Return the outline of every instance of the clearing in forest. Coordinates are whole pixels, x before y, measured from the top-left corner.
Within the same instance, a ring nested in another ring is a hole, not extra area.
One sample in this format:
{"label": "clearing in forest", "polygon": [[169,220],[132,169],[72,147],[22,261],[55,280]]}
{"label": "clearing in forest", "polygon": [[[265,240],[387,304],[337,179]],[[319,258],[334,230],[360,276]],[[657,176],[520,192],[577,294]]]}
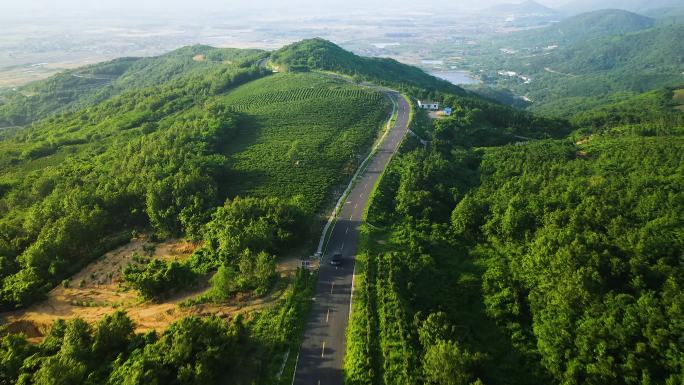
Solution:
{"label": "clearing in forest", "polygon": [[675,102],[675,108],[679,110],[684,111],[684,89],[679,89],[674,91],[672,100]]}
{"label": "clearing in forest", "polygon": [[[222,317],[227,317],[238,311],[243,312],[258,310],[279,298],[282,294],[282,288],[276,288],[264,297],[239,296],[228,302],[220,304],[203,304],[186,307],[178,306],[184,301],[208,290],[208,285],[204,284],[195,290],[177,294],[161,302],[142,301],[136,290],[126,288],[122,280],[122,268],[140,258],[182,261],[191,255],[199,245],[182,240],[171,240],[158,243],[150,242],[147,238],[141,237],[106,254],[70,278],[67,285],[61,285],[50,291],[46,299],[25,309],[7,313],[0,315],[0,319],[14,332],[24,332],[31,340],[38,342],[43,337],[55,320],[64,319],[81,318],[90,323],[96,323],[105,315],[110,314],[119,309],[125,310],[128,315],[135,323],[137,333],[153,330],[162,331],[171,323],[191,314],[201,316],[215,314]],[[283,277],[290,276],[296,272],[298,265],[298,258],[285,258],[278,261],[278,272]]]}
{"label": "clearing in forest", "polygon": [[139,258],[170,260],[185,260],[198,246],[182,240],[172,240],[156,244],[141,237],[106,254],[49,292],[46,299],[25,309],[9,313],[3,315],[4,321],[13,329],[25,332],[30,338],[40,338],[55,320],[79,317],[89,322],[98,322],[104,315],[112,313],[118,309],[125,309],[136,323],[139,330],[147,330],[164,325],[174,318],[171,303],[153,304],[142,303],[136,291],[126,289],[122,284],[121,270],[128,264]]}

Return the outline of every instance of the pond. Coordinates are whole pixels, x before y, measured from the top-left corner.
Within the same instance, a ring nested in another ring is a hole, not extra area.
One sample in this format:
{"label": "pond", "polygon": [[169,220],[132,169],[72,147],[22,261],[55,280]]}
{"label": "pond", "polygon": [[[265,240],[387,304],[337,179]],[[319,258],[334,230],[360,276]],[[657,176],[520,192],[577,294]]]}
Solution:
{"label": "pond", "polygon": [[474,84],[478,84],[482,82],[479,79],[473,76],[469,71],[459,70],[453,70],[449,71],[434,71],[429,73],[434,76],[448,81],[455,85]]}

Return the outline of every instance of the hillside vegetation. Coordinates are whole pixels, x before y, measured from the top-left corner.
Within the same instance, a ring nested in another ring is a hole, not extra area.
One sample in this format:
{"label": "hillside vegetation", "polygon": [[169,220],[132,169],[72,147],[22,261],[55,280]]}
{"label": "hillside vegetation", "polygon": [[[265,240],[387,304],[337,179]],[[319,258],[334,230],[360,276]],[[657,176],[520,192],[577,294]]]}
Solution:
{"label": "hillside vegetation", "polygon": [[10,126],[23,125],[58,112],[73,110],[96,104],[132,89],[158,85],[182,78],[186,85],[192,82],[212,82],[231,73],[239,73],[241,68],[249,68],[263,52],[258,50],[220,49],[199,45],[179,49],[161,56],[150,58],[124,58],[66,71],[44,80],[31,83],[3,96],[4,101],[0,105],[0,126]]}
{"label": "hillside vegetation", "polygon": [[681,111],[681,106],[684,102],[681,89],[666,88],[626,98],[618,102],[612,103],[576,114],[572,119],[574,126],[598,130],[616,127],[622,130],[626,127],[647,132],[663,134],[663,133],[674,132],[684,127],[684,115]]}
{"label": "hillside vegetation", "polygon": [[[130,230],[150,228],[161,237],[183,235],[200,240],[213,211],[225,201],[239,195],[278,199],[284,202],[295,199],[297,210],[310,217],[322,208],[332,189],[354,169],[358,157],[366,151],[387,113],[388,101],[381,94],[325,76],[314,74],[283,74],[268,76],[256,82],[249,81],[268,75],[259,68],[214,64],[210,70],[190,71],[165,82],[148,78],[120,80],[143,85],[88,107],[41,120],[27,128],[8,131],[0,144],[0,197],[2,236],[0,240],[0,276],[3,282],[0,302],[4,308],[28,304],[40,298],[42,293],[115,245],[130,239]],[[194,48],[177,50],[172,56],[184,54],[186,59],[193,60],[198,51]],[[168,66],[168,58],[164,56],[146,66],[156,68]],[[220,55],[231,52],[238,58],[253,52],[221,51]],[[297,231],[300,240],[307,231],[307,224]]]}
{"label": "hillside vegetation", "polygon": [[[491,53],[472,59],[474,66],[486,69],[485,79],[492,85],[510,89],[517,94],[527,96],[532,102],[529,109],[539,113],[552,114],[569,117],[578,112],[641,93],[664,87],[681,85],[684,81],[684,24],[674,23],[654,27],[655,22],[651,19],[624,11],[606,10],[577,16],[540,31],[519,32],[494,43]],[[526,77],[529,81],[499,74],[502,70],[513,71]],[[516,48],[516,54],[506,54],[492,51],[502,47]]]}
{"label": "hillside vegetation", "polygon": [[[410,129],[419,138],[407,138],[373,193],[356,268],[355,291],[344,366],[347,384],[675,384],[683,382],[683,330],[684,146],[681,89],[673,87],[636,96],[628,92],[563,120],[516,110],[476,96],[415,69],[390,60],[361,58],[319,38],[291,45],[270,54],[270,65],[282,70],[276,75],[262,67],[268,54],[193,47],[181,51],[183,71],[170,70],[160,78],[136,79],[132,72],[123,90],[106,91],[102,99],[72,97],[60,108],[47,99],[40,115],[27,114],[29,126],[0,131],[0,308],[12,309],[38,301],[47,290],[118,244],[128,242],[134,233],[144,232],[157,239],[180,237],[195,241],[198,247],[183,261],[140,258],[122,268],[122,287],[136,290],[145,301],[158,301],[207,281],[210,288],[182,306],[220,303],[244,295],[265,296],[278,284],[284,294],[270,306],[238,316],[183,318],[161,333],[136,334],[128,315],[113,311],[94,326],[77,319],[56,322],[39,345],[0,327],[0,383],[42,384],[288,384],[316,278],[306,270],[278,282],[277,260],[294,251],[306,250],[320,213],[358,165],[390,112],[388,97],[363,82],[384,84],[453,107],[454,115],[431,121],[426,112],[415,108]],[[680,57],[657,54],[658,47],[647,46],[620,62],[596,61],[615,73],[631,69],[649,74],[648,61],[662,58],[662,68],[675,68]],[[651,36],[678,36],[678,29],[664,27],[585,42],[599,45]],[[151,59],[145,68],[166,68],[168,58]],[[630,85],[615,77],[616,89]]]}
{"label": "hillside vegetation", "polygon": [[346,182],[368,150],[391,111],[389,99],[381,92],[320,72],[274,74],[256,64],[265,56],[260,51],[221,49],[197,46],[187,47],[157,58],[117,60],[72,71],[22,88],[19,93],[35,92],[35,96],[12,95],[0,110],[20,120],[11,123],[29,125],[2,131],[0,138],[0,308],[7,311],[39,301],[48,290],[60,283],[68,288],[69,277],[116,246],[129,242],[134,235],[147,232],[153,240],[181,237],[195,242],[197,249],[183,261],[135,256],[121,271],[120,290],[135,290],[144,301],[160,301],[209,281],[210,289],[185,304],[232,301],[239,296],[264,296],[278,286],[279,297],[261,310],[230,320],[186,318],[174,323],[162,334],[135,335],[133,322],[123,313],[114,313],[95,327],[77,319],[56,323],[39,345],[30,345],[25,337],[0,328],[0,382],[34,384],[99,384],[274,383],[286,351],[296,348],[314,279],[307,271],[281,279],[276,272],[277,258],[307,248],[319,223],[318,214],[332,202],[333,192]]}
{"label": "hillside vegetation", "polygon": [[[683,115],[672,108],[669,118],[654,112],[672,91],[645,95],[640,99],[586,113],[575,124],[588,126],[563,139],[516,143],[515,137],[495,141],[456,118],[443,119],[425,128],[432,142],[427,148],[413,141],[405,144],[399,157],[394,159],[374,194],[365,231],[351,326],[346,370],[349,384],[425,383],[430,384],[675,384],[683,381],[682,336],[684,270],[682,255],[684,248],[684,158]],[[639,116],[642,104],[647,110]]]}
{"label": "hillside vegetation", "polygon": [[494,44],[523,49],[534,47],[546,47],[552,45],[558,45],[562,46],[611,36],[637,32],[654,27],[657,23],[654,19],[632,12],[616,9],[604,9],[573,16],[544,28],[528,31],[515,32],[504,36],[494,37]]}
{"label": "hillside vegetation", "polygon": [[604,0],[600,1],[590,0],[573,0],[563,5],[562,9],[568,12],[584,12],[593,11],[599,9],[620,9],[642,13],[658,9],[676,7],[681,7],[681,2],[678,0]]}
{"label": "hillside vegetation", "polygon": [[324,39],[317,38],[301,41],[285,47],[277,51],[271,56],[271,60],[276,64],[292,71],[325,70],[353,76],[358,80],[367,80],[393,87],[406,88],[418,88],[446,92],[459,95],[466,95],[464,90],[446,81],[427,74],[420,69],[385,58],[372,58],[357,56]]}

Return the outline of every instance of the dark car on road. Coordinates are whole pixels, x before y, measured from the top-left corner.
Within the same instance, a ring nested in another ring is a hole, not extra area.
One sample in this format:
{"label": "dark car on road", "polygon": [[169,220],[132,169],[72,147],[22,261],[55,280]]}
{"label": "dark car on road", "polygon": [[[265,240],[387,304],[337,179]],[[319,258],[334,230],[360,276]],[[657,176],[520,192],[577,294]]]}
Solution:
{"label": "dark car on road", "polygon": [[342,264],[342,254],[338,252],[334,254],[333,255],[331,259],[330,262],[331,265],[338,266]]}

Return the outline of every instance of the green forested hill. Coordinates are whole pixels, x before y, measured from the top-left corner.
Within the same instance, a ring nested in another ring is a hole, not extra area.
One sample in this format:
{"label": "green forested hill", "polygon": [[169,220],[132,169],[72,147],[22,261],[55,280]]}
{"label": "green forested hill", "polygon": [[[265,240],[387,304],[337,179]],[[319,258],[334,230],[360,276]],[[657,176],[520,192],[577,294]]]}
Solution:
{"label": "green forested hill", "polygon": [[[533,101],[529,108],[534,111],[569,116],[580,111],[658,88],[681,85],[684,80],[684,24],[672,24],[631,33],[581,41],[544,52],[523,52],[513,55],[496,55],[482,59],[481,66],[493,69],[487,74],[499,86],[509,88],[518,94],[525,95]],[[527,82],[515,77],[502,76],[496,72],[503,69],[514,71],[532,79]]]}
{"label": "green forested hill", "polygon": [[[276,287],[284,293],[273,305],[226,322],[215,318],[188,317],[172,325],[163,333],[134,334],[132,321],[121,312],[105,317],[95,326],[78,319],[55,323],[41,344],[32,346],[25,337],[0,326],[0,383],[50,384],[56,382],[68,384],[219,384],[274,384],[287,351],[294,352],[310,300],[314,276],[303,271],[288,279],[278,279],[276,257],[305,247],[333,188],[349,178],[391,110],[386,95],[328,71],[409,90],[418,97],[433,97],[456,108],[459,121],[472,129],[471,136],[501,143],[525,134],[539,139],[566,135],[568,122],[540,118],[468,94],[419,70],[390,61],[360,58],[319,40],[288,47],[271,55],[274,63],[296,71],[274,74],[257,65],[266,56],[258,52],[217,51],[222,60],[212,59],[213,48],[193,47],[175,51],[172,59],[157,58],[144,65],[128,58],[74,72],[103,74],[110,65],[120,88],[104,85],[88,95],[73,95],[57,104],[52,98],[35,99],[35,111],[25,115],[32,124],[0,133],[0,308],[10,309],[36,302],[47,290],[115,246],[129,241],[133,233],[143,231],[157,238],[183,236],[202,245],[184,262],[139,258],[122,268],[123,287],[136,290],[144,300],[156,301],[209,280],[211,288],[192,301],[219,302],[241,295],[263,296]],[[35,86],[37,91],[52,83],[68,88],[61,75]],[[138,64],[147,70],[141,79],[129,71]],[[450,130],[443,130],[444,140],[449,140]],[[291,353],[288,368],[297,357]]]}
{"label": "green forested hill", "polygon": [[669,7],[653,9],[644,13],[644,15],[654,18],[658,24],[669,24],[680,23],[684,22],[684,5],[679,7]]}
{"label": "green forested hill", "polygon": [[546,29],[540,33],[556,32],[556,36],[567,42],[575,42],[587,39],[594,39],[609,36],[637,32],[655,26],[655,21],[651,18],[634,13],[617,9],[605,9],[601,10],[577,15],[564,20],[553,26]]}
{"label": "green forested hill", "polygon": [[570,44],[617,35],[636,32],[654,27],[657,23],[654,19],[627,11],[615,9],[605,9],[573,16],[544,28],[515,32],[502,36],[493,36],[494,45],[501,45],[511,48],[528,49],[536,47],[545,47],[553,45],[565,46]]}
{"label": "green forested hill", "polygon": [[[208,281],[212,287],[194,301],[219,303],[240,295],[259,297],[277,290],[280,294],[261,310],[223,320],[215,317],[186,317],[171,325],[162,333],[134,334],[135,324],[120,310],[92,326],[78,318],[55,323],[40,344],[29,343],[26,337],[0,325],[0,384],[42,384],[274,384],[286,352],[296,348],[310,298],[315,276],[305,271],[281,279],[276,271],[276,258],[307,247],[320,220],[317,216],[333,198],[330,193],[348,179],[390,115],[391,103],[385,94],[342,78],[316,72],[275,74],[256,65],[264,55],[258,51],[187,47],[155,59],[123,59],[62,74],[22,89],[35,91],[35,97],[8,101],[2,112],[23,105],[27,126],[0,131],[0,309],[4,311],[33,304],[58,283],[70,287],[70,275],[141,232],[156,240],[182,237],[202,245],[183,263],[135,256],[130,264],[121,267],[121,290],[135,290],[143,300],[156,301]],[[112,78],[85,91],[74,74]]]}
{"label": "green forested hill", "polygon": [[433,144],[426,147],[409,141],[391,164],[374,195],[368,218],[363,253],[357,273],[359,283],[348,341],[347,383],[504,384],[677,384],[683,380],[684,259],[684,144],[682,116],[662,120],[657,111],[672,91],[642,97],[648,112],[637,119],[640,100],[590,112],[575,123],[592,125],[566,139],[514,143],[515,137],[496,143],[456,119],[443,119],[427,129]]}
{"label": "green forested hill", "polygon": [[[345,366],[348,384],[675,384],[683,382],[683,334],[684,144],[682,133],[684,94],[674,87],[635,96],[628,91],[610,103],[576,110],[571,121],[542,117],[487,101],[395,61],[357,57],[317,38],[271,53],[271,63],[287,71],[275,74],[260,67],[267,53],[192,46],[158,58],[121,60],[82,69],[32,85],[37,96],[10,98],[0,111],[16,111],[29,125],[0,132],[0,309],[30,305],[66,277],[141,230],[158,239],[179,236],[198,241],[200,247],[184,262],[143,259],[122,267],[123,284],[151,302],[208,280],[212,288],[193,301],[218,302],[244,294],[260,296],[281,284],[283,295],[270,307],[225,321],[215,317],[186,317],[160,333],[134,334],[134,324],[120,311],[91,326],[79,319],[56,323],[39,345],[0,326],[0,384],[276,384],[283,364],[291,371],[315,277],[302,269],[288,281],[277,281],[276,258],[304,246],[333,189],[347,179],[389,115],[389,101],[382,93],[354,81],[369,81],[403,89],[413,97],[429,97],[454,108],[453,116],[432,122],[423,111],[415,110],[411,129],[424,140],[408,139],[376,188],[361,245]],[[645,64],[657,57],[674,66],[678,57],[658,53],[652,44],[619,61],[605,70],[635,69],[634,75],[656,70]],[[73,92],[74,73],[116,78],[85,93]],[[586,43],[603,45],[636,36],[679,36],[676,29],[659,28]],[[51,89],[72,91],[65,99],[48,98]],[[584,84],[601,84],[591,72]],[[617,76],[615,88],[630,86]],[[597,97],[586,90],[577,97]]]}
{"label": "green forested hill", "polygon": [[361,57],[347,51],[328,41],[318,38],[306,40],[289,45],[275,52],[272,56],[272,62],[289,69],[297,71],[313,69],[337,72],[355,77],[359,80],[368,80],[396,87],[411,87],[446,92],[458,95],[466,95],[466,91],[444,80],[434,77],[415,67],[400,63],[393,59]]}
{"label": "green forested hill", "polygon": [[561,9],[568,12],[586,12],[594,10],[607,8],[612,9],[619,9],[628,10],[632,12],[637,12],[642,13],[657,9],[675,7],[680,7],[682,3],[678,0],[604,0],[600,1],[592,0],[573,0],[563,5]]}
{"label": "green forested hill", "polygon": [[[73,94],[75,98],[62,100],[59,108],[54,108],[55,99],[35,99],[36,105],[45,107],[45,119],[40,108],[28,118],[37,120],[27,127],[2,131],[0,143],[0,223],[3,230],[0,245],[1,307],[8,308],[29,304],[61,279],[69,276],[116,243],[128,239],[131,229],[150,229],[161,237],[183,235],[200,240],[213,212],[228,198],[243,196],[297,201],[296,207],[309,217],[321,209],[332,187],[347,178],[365,152],[387,114],[388,102],[383,95],[338,76],[312,72],[274,74],[256,65],[261,52],[217,49],[198,46],[181,49],[156,59],[123,59],[74,71],[80,74],[116,74],[116,80],[93,94]],[[563,123],[548,121],[471,96],[465,98],[452,94],[452,103],[474,121],[491,111],[490,123],[495,127],[515,127],[524,133],[526,124],[541,125],[548,123],[554,136],[563,131]],[[396,63],[397,76],[408,75],[412,89],[440,98],[452,88],[417,69]],[[335,50],[333,54],[351,59],[318,67],[353,74],[364,60],[319,39],[312,42]],[[284,60],[294,48],[300,56],[308,51],[313,62],[321,59],[321,52],[305,42],[300,46],[290,46],[273,54],[274,60]],[[50,83],[68,88],[63,74],[26,88],[50,95]],[[365,78],[385,82],[387,74],[378,75],[371,69]],[[104,95],[100,102],[95,95]]]}
{"label": "green forested hill", "polygon": [[146,58],[123,58],[63,72],[48,79],[32,83],[4,95],[4,102],[0,106],[0,126],[23,125],[57,112],[81,108],[101,102],[111,97],[133,89],[162,84],[182,77],[187,81],[200,81],[219,76],[228,69],[232,71],[252,65],[264,52],[257,50],[221,49],[197,45],[176,50],[158,57]]}
{"label": "green forested hill", "polygon": [[530,63],[538,70],[546,67],[550,67],[559,71],[576,75],[591,74],[603,71],[609,71],[608,75],[625,80],[627,86],[633,85],[627,77],[625,72],[632,72],[634,77],[645,77],[654,76],[657,72],[661,72],[663,76],[681,75],[681,70],[684,63],[681,54],[684,50],[684,25],[673,25],[625,35],[600,39],[593,41],[559,50]]}
{"label": "green forested hill", "polygon": [[578,113],[571,119],[575,126],[599,130],[628,126],[649,131],[654,133],[658,130],[666,131],[684,127],[684,113],[681,108],[682,101],[678,97],[683,91],[679,89],[668,88],[650,92],[627,98],[623,100]]}
{"label": "green forested hill", "polygon": [[128,239],[131,229],[149,226],[162,236],[183,234],[199,239],[212,212],[228,198],[242,195],[289,200],[297,197],[300,209],[310,215],[320,210],[332,187],[343,180],[350,161],[365,152],[386,117],[388,102],[382,94],[314,73],[269,75],[253,67],[231,72],[217,68],[199,82],[195,82],[196,73],[155,86],[134,89],[90,107],[40,120],[29,127],[7,133],[0,143],[0,226],[3,230],[0,242],[0,274],[3,284],[1,304],[3,308],[30,303],[58,281],[73,273],[122,238]]}

